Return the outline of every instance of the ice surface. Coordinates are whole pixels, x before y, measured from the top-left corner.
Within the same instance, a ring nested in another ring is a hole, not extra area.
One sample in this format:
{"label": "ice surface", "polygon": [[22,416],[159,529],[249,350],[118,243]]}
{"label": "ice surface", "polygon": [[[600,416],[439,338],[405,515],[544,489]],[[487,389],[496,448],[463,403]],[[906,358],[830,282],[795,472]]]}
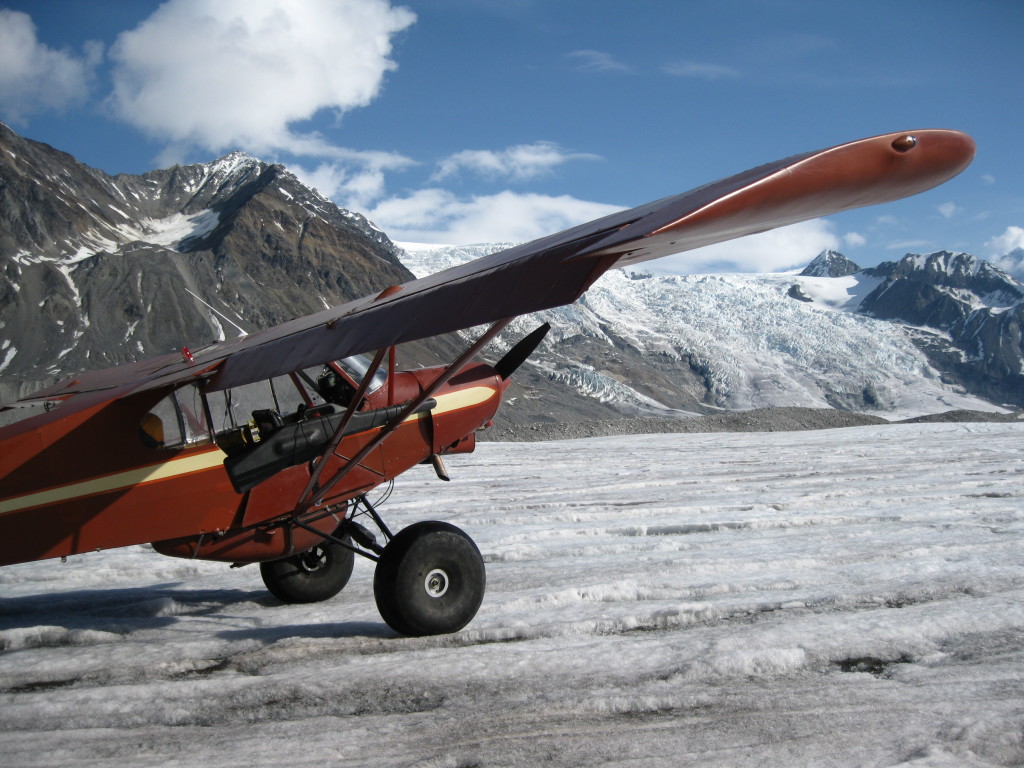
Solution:
{"label": "ice surface", "polygon": [[5,766],[253,766],[306,765],[439,766],[905,766],[939,768],[1024,764],[1024,424],[884,425],[822,432],[645,436],[531,444],[482,444],[475,454],[449,458],[453,483],[439,483],[427,467],[406,473],[382,511],[396,529],[421,519],[448,519],[475,537],[488,563],[488,593],[478,617],[460,634],[434,638],[398,638],[380,621],[372,600],[372,564],[360,560],[350,585],[334,600],[313,606],[282,606],[262,591],[256,570],[163,558],[142,547],[0,569],[0,751]]}

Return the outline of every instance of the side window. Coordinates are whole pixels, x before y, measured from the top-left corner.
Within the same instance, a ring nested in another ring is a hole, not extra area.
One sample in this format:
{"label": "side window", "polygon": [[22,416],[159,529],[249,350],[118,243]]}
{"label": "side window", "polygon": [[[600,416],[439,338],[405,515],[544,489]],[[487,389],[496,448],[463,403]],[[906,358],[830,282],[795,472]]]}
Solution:
{"label": "side window", "polygon": [[195,385],[189,385],[172,392],[141,418],[139,425],[139,436],[147,447],[174,450],[209,442],[210,435],[201,394]]}
{"label": "side window", "polygon": [[[247,444],[257,440],[263,421],[278,425],[295,422],[311,414],[329,413],[337,407],[347,407],[356,388],[339,372],[364,374],[368,364],[361,359],[349,358],[347,367],[318,366],[298,372],[293,376],[283,376],[223,391],[204,393],[193,383],[173,391],[141,418],[138,429],[140,438],[147,447],[174,450],[209,442],[213,433],[221,447]],[[378,389],[383,383],[384,376],[379,371],[370,390]]]}
{"label": "side window", "polygon": [[264,410],[272,410],[284,417],[297,414],[305,403],[306,398],[289,377],[285,376],[246,385],[229,390],[208,393],[207,398],[213,423],[213,429],[217,433],[243,426],[251,419],[254,412]]}

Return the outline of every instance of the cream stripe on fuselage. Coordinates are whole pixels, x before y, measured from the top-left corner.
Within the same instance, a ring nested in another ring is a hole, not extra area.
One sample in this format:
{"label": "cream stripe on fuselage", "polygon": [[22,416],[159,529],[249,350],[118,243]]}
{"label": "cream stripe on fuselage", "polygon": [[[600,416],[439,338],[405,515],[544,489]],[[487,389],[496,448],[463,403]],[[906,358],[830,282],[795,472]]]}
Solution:
{"label": "cream stripe on fuselage", "polygon": [[435,398],[437,405],[432,409],[415,415],[419,418],[424,418],[432,414],[437,415],[481,404],[498,394],[495,388],[487,386],[476,386],[439,395]]}
{"label": "cream stripe on fuselage", "polygon": [[[0,515],[21,510],[119,490],[126,488],[169,479],[183,475],[214,468],[223,464],[226,454],[218,448],[200,454],[109,475],[12,498],[0,502]],[[437,405],[430,411],[424,411],[409,417],[406,421],[416,420],[481,404],[497,394],[497,389],[485,386],[476,386],[443,394],[436,396]]]}
{"label": "cream stripe on fuselage", "polygon": [[219,448],[200,454],[92,479],[85,481],[0,501],[0,515],[26,508],[59,502],[168,479],[182,475],[209,469],[222,464],[226,455]]}

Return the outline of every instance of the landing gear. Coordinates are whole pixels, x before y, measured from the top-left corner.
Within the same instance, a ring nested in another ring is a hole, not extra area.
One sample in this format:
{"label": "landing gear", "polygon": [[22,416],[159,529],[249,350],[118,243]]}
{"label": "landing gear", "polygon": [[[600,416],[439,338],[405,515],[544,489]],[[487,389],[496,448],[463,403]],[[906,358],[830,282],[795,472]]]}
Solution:
{"label": "landing gear", "polygon": [[[365,495],[352,500],[346,518],[335,532],[307,553],[260,565],[264,580],[270,592],[285,602],[314,602],[332,597],[344,586],[352,572],[354,553],[375,561],[374,595],[380,615],[391,628],[403,635],[416,636],[455,633],[472,620],[482,602],[486,584],[484,560],[472,539],[459,528],[444,522],[428,521],[413,524],[393,535]],[[372,532],[356,519],[368,517],[384,536],[386,544],[381,546]],[[303,520],[294,520],[295,526],[324,535]]]}
{"label": "landing gear", "polygon": [[[339,543],[326,540],[307,551],[287,558],[260,564],[261,575],[268,590],[284,603],[312,603],[333,598],[348,582],[353,570],[355,552]],[[343,542],[349,543],[347,536]]]}
{"label": "landing gear", "polygon": [[486,581],[484,563],[477,547],[469,536],[456,527],[442,522],[428,521],[414,524],[400,531],[384,548],[376,567],[374,578],[374,595],[381,616],[390,627],[401,634],[416,636],[452,633],[464,627],[475,615],[483,599]]}

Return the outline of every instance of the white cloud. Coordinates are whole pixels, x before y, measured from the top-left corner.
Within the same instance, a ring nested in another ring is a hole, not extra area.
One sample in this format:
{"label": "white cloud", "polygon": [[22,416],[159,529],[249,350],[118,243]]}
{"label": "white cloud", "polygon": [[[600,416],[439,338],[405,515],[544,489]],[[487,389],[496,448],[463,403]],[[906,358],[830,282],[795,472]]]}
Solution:
{"label": "white cloud", "polygon": [[342,150],[335,150],[333,155],[336,159],[320,163],[311,169],[296,163],[289,163],[288,168],[302,182],[343,207],[351,209],[364,210],[385,194],[385,172],[401,170],[415,164],[412,160],[401,155],[392,153],[351,151],[343,155]]}
{"label": "white cloud", "polygon": [[104,47],[96,41],[85,43],[81,57],[62,49],[54,50],[38,41],[35,26],[30,16],[22,12],[0,8],[0,109],[9,120],[20,120],[33,113],[48,110],[58,110],[85,101],[96,69],[102,59]]}
{"label": "white cloud", "polygon": [[662,68],[665,73],[673,76],[714,81],[737,78],[741,75],[738,70],[727,66],[702,62],[680,61],[667,64]]}
{"label": "white cloud", "polygon": [[416,18],[408,9],[391,7],[386,0],[304,0],[301,4],[281,0],[168,0],[135,29],[121,33],[112,49],[114,91],[110,100],[116,115],[153,137],[168,142],[179,154],[192,146],[217,152],[239,147],[255,153],[291,152],[302,155],[334,156],[338,151],[315,134],[296,133],[292,124],[311,118],[321,110],[333,110],[338,114],[368,104],[380,91],[385,74],[396,66],[390,58],[392,36],[411,25]]}
{"label": "white cloud", "polygon": [[1024,228],[1016,226],[1009,226],[1002,234],[994,237],[985,243],[990,255],[988,260],[996,266],[1019,279],[1024,279]]}
{"label": "white cloud", "polygon": [[448,190],[433,188],[420,190],[407,197],[383,200],[367,212],[368,216],[394,240],[428,243],[463,244],[495,242],[525,242],[622,210],[615,206],[579,200],[568,196],[549,196],[537,194],[522,194],[506,191],[497,194],[461,199]]}
{"label": "white cloud", "polygon": [[991,174],[986,173],[981,176],[982,182],[987,185],[991,185],[996,182],[996,178]]}
{"label": "white cloud", "polygon": [[526,145],[517,145],[501,151],[481,150],[465,150],[447,157],[438,164],[438,169],[433,176],[433,180],[440,180],[456,175],[462,170],[470,171],[489,178],[505,177],[517,181],[532,179],[550,172],[553,168],[570,160],[581,159],[599,159],[595,155],[580,153],[568,153],[555,143],[542,141]]}
{"label": "white cloud", "polygon": [[862,235],[856,232],[849,232],[843,235],[843,240],[848,247],[861,247],[867,244],[867,239]]}
{"label": "white cloud", "polygon": [[1024,228],[1016,226],[1008,226],[1003,233],[992,238],[985,243],[985,247],[988,251],[990,260],[1001,268],[1019,276],[1022,272],[1020,259],[1024,258]]}
{"label": "white cloud", "polygon": [[824,219],[815,219],[694,250],[647,263],[646,268],[652,272],[664,274],[689,274],[715,272],[736,272],[765,273],[805,266],[824,249],[839,249],[840,242],[830,222]]}
{"label": "white cloud", "polygon": [[990,261],[997,267],[1019,280],[1024,280],[1024,248],[1017,248],[1002,256],[992,258]]}
{"label": "white cloud", "polygon": [[611,71],[624,72],[632,72],[631,67],[614,59],[608,52],[587,49],[574,51],[565,56],[576,62],[575,69],[585,72],[607,72]]}
{"label": "white cloud", "polygon": [[952,202],[947,202],[937,206],[937,208],[941,216],[946,219],[950,219],[960,213],[964,210]]}

